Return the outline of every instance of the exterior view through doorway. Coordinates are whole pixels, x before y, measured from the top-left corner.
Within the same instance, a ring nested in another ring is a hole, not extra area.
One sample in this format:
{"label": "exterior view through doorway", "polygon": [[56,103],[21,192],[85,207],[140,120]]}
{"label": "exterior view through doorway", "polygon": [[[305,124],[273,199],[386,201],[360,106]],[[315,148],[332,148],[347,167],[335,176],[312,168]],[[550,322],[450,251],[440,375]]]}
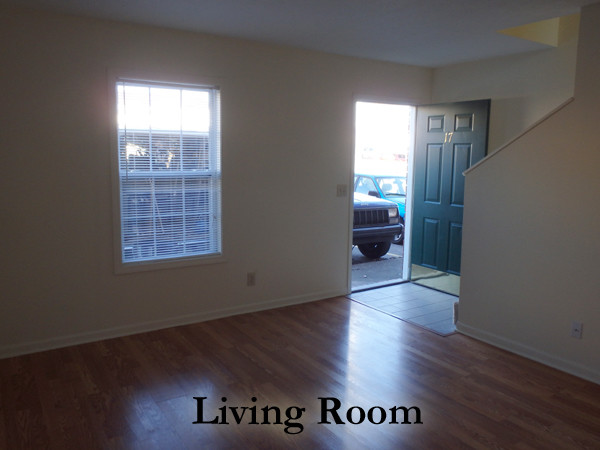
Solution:
{"label": "exterior view through doorway", "polygon": [[405,264],[406,214],[407,199],[410,194],[409,171],[412,172],[409,162],[411,148],[414,140],[414,107],[407,105],[358,101],[355,105],[355,159],[353,184],[354,198],[354,217],[353,244],[352,255],[352,291],[363,290],[397,283],[405,281],[408,267],[408,260]]}
{"label": "exterior view through doorway", "polygon": [[[462,230],[462,212],[464,205],[464,171],[486,156],[490,100],[473,101],[414,107],[406,105],[356,102],[355,138],[354,205],[351,298],[379,310],[424,327],[443,335],[453,332],[459,295]],[[427,291],[415,292],[413,285],[420,285]]]}
{"label": "exterior view through doorway", "polygon": [[[355,124],[354,226],[352,260],[352,291],[361,290],[408,280],[459,296],[464,176],[462,172],[486,156],[490,100],[480,100],[413,107],[408,105],[357,101]],[[398,222],[404,226],[402,232],[394,234],[388,228],[398,227]]]}

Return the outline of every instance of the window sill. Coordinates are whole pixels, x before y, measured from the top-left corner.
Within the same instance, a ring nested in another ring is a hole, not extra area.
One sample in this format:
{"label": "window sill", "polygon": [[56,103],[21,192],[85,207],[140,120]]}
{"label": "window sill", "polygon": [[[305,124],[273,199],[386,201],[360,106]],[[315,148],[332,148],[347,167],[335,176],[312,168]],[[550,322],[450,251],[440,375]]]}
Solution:
{"label": "window sill", "polygon": [[201,256],[187,258],[151,261],[147,261],[128,263],[123,263],[120,261],[115,262],[115,272],[117,275],[124,274],[142,272],[164,270],[182,268],[201,265],[218,264],[227,262],[226,258],[221,254],[217,254],[213,255]]}

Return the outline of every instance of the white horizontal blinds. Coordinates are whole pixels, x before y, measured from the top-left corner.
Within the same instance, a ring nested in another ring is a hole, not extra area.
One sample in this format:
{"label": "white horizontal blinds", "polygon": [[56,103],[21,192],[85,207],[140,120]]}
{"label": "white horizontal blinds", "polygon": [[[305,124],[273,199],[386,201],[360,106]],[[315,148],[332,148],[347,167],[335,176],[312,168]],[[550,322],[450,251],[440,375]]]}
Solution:
{"label": "white horizontal blinds", "polygon": [[220,193],[220,117],[218,92],[217,88],[159,84],[125,80],[120,80],[117,85],[121,231],[122,259],[124,263],[216,254],[221,252]]}

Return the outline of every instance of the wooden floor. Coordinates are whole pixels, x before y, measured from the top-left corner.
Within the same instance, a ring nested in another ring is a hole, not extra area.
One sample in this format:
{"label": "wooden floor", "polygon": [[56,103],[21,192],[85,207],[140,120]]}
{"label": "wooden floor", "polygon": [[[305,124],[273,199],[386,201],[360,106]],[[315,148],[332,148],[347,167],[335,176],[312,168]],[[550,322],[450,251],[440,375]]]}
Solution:
{"label": "wooden floor", "polygon": [[[343,297],[18,357],[0,360],[0,449],[190,449],[211,448],[452,449],[456,448],[557,449],[600,449],[600,386],[494,348],[458,334],[443,338]],[[321,417],[321,401],[332,410],[338,399],[340,424],[334,424],[331,410]],[[229,424],[194,423],[221,419],[223,411]],[[275,407],[282,413],[278,425]],[[266,419],[262,408],[270,406]],[[397,412],[395,424],[390,409]]]}

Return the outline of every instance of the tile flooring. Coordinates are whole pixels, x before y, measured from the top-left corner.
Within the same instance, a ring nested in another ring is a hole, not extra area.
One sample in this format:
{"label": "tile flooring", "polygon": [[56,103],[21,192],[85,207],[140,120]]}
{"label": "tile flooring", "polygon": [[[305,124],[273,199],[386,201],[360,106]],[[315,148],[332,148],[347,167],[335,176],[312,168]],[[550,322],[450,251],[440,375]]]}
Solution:
{"label": "tile flooring", "polygon": [[351,294],[348,296],[353,300],[398,318],[429,329],[441,335],[447,335],[457,331],[453,322],[453,304],[458,301],[458,297],[408,282],[400,284]]}

